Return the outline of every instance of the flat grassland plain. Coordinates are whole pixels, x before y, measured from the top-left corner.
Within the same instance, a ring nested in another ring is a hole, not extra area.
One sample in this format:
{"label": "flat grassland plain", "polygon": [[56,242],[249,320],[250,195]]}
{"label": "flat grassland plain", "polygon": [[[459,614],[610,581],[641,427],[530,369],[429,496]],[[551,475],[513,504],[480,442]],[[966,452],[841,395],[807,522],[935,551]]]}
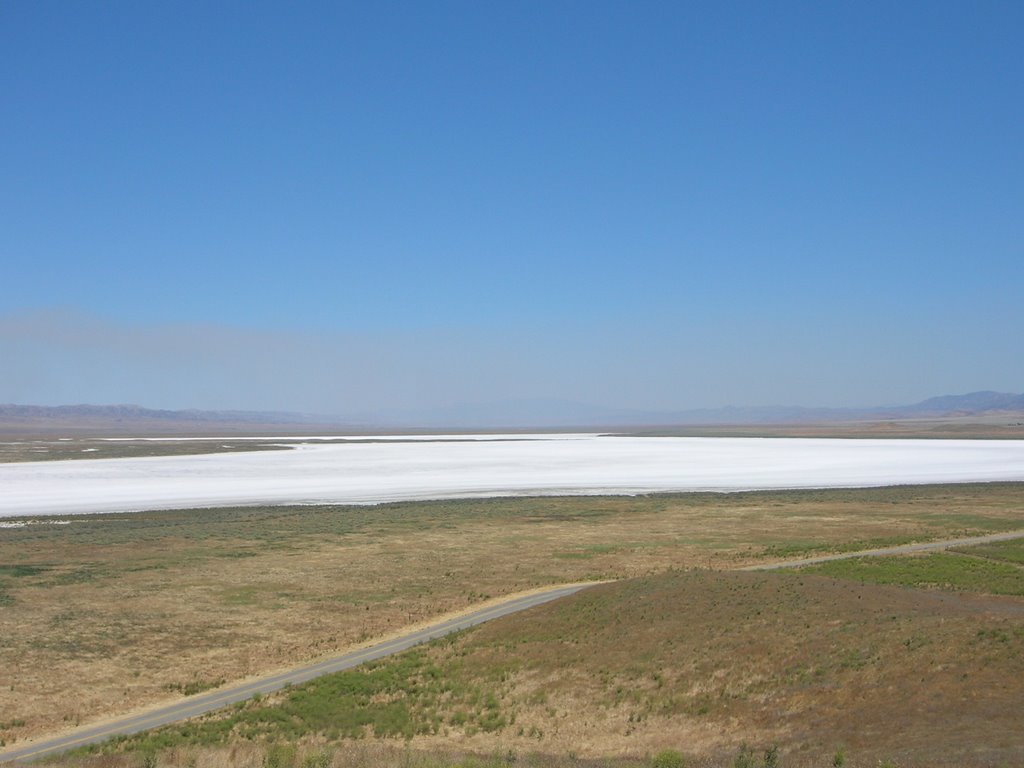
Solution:
{"label": "flat grassland plain", "polygon": [[0,738],[8,744],[328,654],[486,599],[552,584],[584,580],[625,579],[355,671],[343,673],[198,722],[127,740],[117,754],[75,758],[101,765],[133,765],[155,750],[168,765],[449,764],[483,753],[489,761],[576,765],[597,758],[635,764],[681,752],[694,764],[724,765],[755,756],[737,750],[744,741],[763,749],[779,744],[786,765],[825,764],[843,747],[848,766],[894,759],[901,765],[1013,765],[1024,761],[1024,609],[1020,543],[1011,542],[918,557],[832,563],[792,573],[727,572],[757,562],[1024,528],[1024,484],[987,483],[857,489],[418,501],[369,506],[249,507],[1,520],[0,537]]}

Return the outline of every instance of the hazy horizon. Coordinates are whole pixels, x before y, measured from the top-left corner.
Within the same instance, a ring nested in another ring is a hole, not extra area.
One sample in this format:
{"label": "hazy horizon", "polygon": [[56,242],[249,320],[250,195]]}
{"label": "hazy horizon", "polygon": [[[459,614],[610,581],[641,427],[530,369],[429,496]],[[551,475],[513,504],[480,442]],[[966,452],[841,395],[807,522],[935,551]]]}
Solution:
{"label": "hazy horizon", "polygon": [[[990,369],[988,377],[976,365],[959,375],[945,376],[938,369],[927,381],[893,381],[902,368],[894,362],[889,380],[874,383],[871,372],[856,373],[868,361],[853,358],[805,383],[805,367],[794,364],[787,379],[749,382],[743,369],[785,349],[760,348],[758,357],[736,358],[736,347],[724,348],[713,362],[693,350],[691,360],[660,356],[658,348],[629,349],[630,339],[603,337],[599,349],[579,335],[572,354],[548,355],[544,368],[537,368],[533,339],[509,334],[497,339],[492,335],[450,332],[370,334],[290,333],[215,326],[122,327],[82,313],[50,312],[0,317],[0,343],[5,362],[0,379],[0,402],[37,405],[128,404],[160,409],[279,411],[349,417],[374,416],[514,403],[561,401],[596,408],[659,412],[736,407],[866,408],[912,404],[933,396],[987,390],[1013,392],[1021,389],[1013,378]],[[733,386],[718,386],[719,377],[729,375]],[[992,357],[996,349],[972,350]],[[638,371],[653,379],[636,380]]]}

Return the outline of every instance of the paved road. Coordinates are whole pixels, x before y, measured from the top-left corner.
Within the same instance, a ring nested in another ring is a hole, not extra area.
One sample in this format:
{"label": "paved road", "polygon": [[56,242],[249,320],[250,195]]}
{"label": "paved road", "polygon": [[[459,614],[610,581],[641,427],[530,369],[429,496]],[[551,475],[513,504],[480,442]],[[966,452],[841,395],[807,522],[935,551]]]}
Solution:
{"label": "paved road", "polygon": [[772,570],[807,566],[831,561],[874,556],[898,555],[933,550],[937,550],[1024,538],[1024,530],[993,534],[975,537],[914,544],[826,555],[809,558],[748,566],[738,570],[753,571]]}
{"label": "paved road", "polygon": [[0,751],[0,763],[28,761],[55,754],[76,747],[105,740],[113,736],[130,734],[183,720],[250,698],[257,693],[264,694],[279,690],[289,684],[298,684],[322,675],[347,669],[372,660],[400,652],[432,639],[569,595],[586,588],[588,583],[560,587],[517,598],[431,625],[403,636],[336,657],[232,687],[190,697],[180,702],[143,713],[77,729],[64,735],[28,743],[17,748]]}

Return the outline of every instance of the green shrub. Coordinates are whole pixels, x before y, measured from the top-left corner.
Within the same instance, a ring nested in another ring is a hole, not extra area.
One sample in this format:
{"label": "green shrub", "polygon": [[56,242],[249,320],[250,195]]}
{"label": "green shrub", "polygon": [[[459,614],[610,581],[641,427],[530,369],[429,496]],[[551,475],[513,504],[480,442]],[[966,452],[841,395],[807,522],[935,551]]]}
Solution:
{"label": "green shrub", "polygon": [[781,758],[779,749],[777,745],[773,745],[765,750],[763,754],[763,761],[759,763],[755,749],[744,743],[741,745],[733,763],[733,768],[759,768],[760,765],[764,768],[780,768],[781,762]]}
{"label": "green shrub", "polygon": [[757,763],[755,753],[753,749],[744,743],[740,747],[733,764],[733,768],[757,768]]}
{"label": "green shrub", "polygon": [[263,761],[263,768],[293,768],[295,761],[295,747],[286,745],[273,745],[268,750]]}
{"label": "green shrub", "polygon": [[328,751],[324,750],[309,754],[302,760],[302,768],[330,768],[333,761],[332,756]]}
{"label": "green shrub", "polygon": [[673,750],[664,750],[655,755],[652,761],[652,768],[683,768],[686,764],[683,756],[680,752]]}

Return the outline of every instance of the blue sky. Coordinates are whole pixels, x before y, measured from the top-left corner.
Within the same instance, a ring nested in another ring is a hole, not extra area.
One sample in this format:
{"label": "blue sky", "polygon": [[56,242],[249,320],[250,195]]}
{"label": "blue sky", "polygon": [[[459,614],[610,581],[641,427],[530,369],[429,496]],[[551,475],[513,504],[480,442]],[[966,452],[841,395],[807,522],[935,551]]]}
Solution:
{"label": "blue sky", "polygon": [[11,2],[0,5],[0,265],[0,402],[134,402],[161,407],[230,407],[346,411],[424,407],[512,398],[555,397],[615,406],[678,408],[740,404],[868,405],[981,388],[1023,390],[1024,266],[1024,5],[1012,2],[800,3],[135,3]]}

